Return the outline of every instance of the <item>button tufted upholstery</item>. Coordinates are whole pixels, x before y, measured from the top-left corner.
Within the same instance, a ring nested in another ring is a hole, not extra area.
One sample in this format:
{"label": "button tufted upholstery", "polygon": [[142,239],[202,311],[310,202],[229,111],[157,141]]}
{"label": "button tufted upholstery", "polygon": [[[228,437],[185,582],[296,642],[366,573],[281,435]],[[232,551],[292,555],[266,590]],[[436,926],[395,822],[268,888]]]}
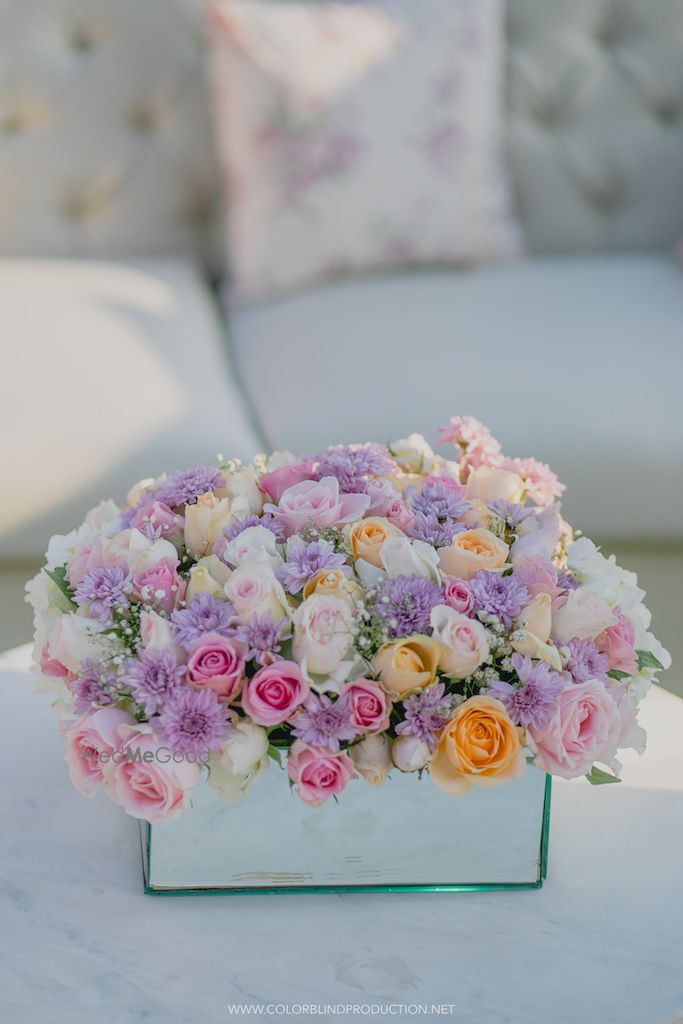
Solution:
{"label": "button tufted upholstery", "polygon": [[[1,0],[0,5],[0,253],[109,256],[154,253],[193,253],[217,268],[215,204],[219,195],[205,88],[201,0]],[[669,246],[683,226],[683,0],[508,0],[509,39],[508,140],[515,192],[531,249],[540,252],[582,251]]]}

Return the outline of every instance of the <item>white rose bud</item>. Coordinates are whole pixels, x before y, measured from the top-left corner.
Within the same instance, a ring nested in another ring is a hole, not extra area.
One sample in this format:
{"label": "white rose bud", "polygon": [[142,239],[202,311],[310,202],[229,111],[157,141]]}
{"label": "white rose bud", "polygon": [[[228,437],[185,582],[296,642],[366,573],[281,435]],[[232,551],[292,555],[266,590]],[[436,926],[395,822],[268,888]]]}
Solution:
{"label": "white rose bud", "polygon": [[352,759],[359,773],[373,786],[378,786],[384,783],[393,766],[390,743],[389,738],[382,734],[368,736],[359,743],[352,746],[348,749],[348,753]]}
{"label": "white rose bud", "polygon": [[425,767],[431,756],[431,752],[427,744],[413,736],[399,736],[392,742],[391,755],[394,765],[401,771],[405,773],[418,771]]}

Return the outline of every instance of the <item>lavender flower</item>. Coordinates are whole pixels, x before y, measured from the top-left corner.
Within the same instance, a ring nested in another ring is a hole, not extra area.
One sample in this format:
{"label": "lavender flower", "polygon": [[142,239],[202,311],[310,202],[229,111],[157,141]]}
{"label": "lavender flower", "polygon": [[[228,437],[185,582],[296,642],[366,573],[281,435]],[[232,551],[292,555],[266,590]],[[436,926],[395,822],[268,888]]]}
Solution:
{"label": "lavender flower", "polygon": [[451,520],[442,521],[435,514],[418,512],[415,515],[415,523],[410,529],[410,534],[414,539],[421,540],[435,547],[441,547],[450,546],[454,536],[458,533],[468,529],[464,523]]}
{"label": "lavender flower", "polygon": [[308,580],[323,570],[338,569],[350,574],[350,567],[346,565],[347,555],[336,553],[332,544],[324,539],[307,543],[296,535],[288,538],[286,555],[287,561],[277,569],[277,576],[290,593],[295,594],[302,590]]}
{"label": "lavender flower", "polygon": [[434,581],[419,576],[401,575],[393,579],[387,579],[378,585],[375,607],[378,614],[386,622],[389,637],[401,637],[416,633],[424,633],[430,631],[430,616],[433,607],[443,602],[443,592]]}
{"label": "lavender flower", "polygon": [[609,684],[608,670],[609,664],[608,656],[600,651],[592,639],[571,639],[567,645],[570,655],[567,664],[567,669],[571,674],[574,682],[579,683],[585,682],[591,679],[597,679]]}
{"label": "lavender flower", "polygon": [[112,692],[114,681],[104,665],[95,662],[90,659],[87,659],[81,663],[79,677],[69,686],[76,699],[74,710],[79,715],[93,710],[94,707],[99,707],[110,704],[114,700]]}
{"label": "lavender flower", "polygon": [[349,701],[344,695],[333,701],[327,695],[311,693],[304,703],[303,710],[297,713],[293,720],[294,726],[291,732],[304,743],[335,752],[340,750],[340,741],[353,739],[356,735],[356,728],[351,722]]}
{"label": "lavender flower", "polygon": [[230,710],[220,703],[214,691],[206,689],[197,691],[190,688],[184,688],[167,703],[162,713],[156,722],[161,737],[172,753],[201,754],[209,750],[219,749],[230,727]]}
{"label": "lavender flower", "polygon": [[487,507],[496,515],[502,519],[506,520],[513,529],[520,525],[525,519],[534,514],[533,508],[517,503],[509,502],[502,499],[497,499],[487,503]]}
{"label": "lavender flower", "polygon": [[521,612],[530,599],[528,588],[513,575],[504,576],[492,571],[481,570],[468,582],[475,612],[495,617],[508,629]]}
{"label": "lavender flower", "polygon": [[235,639],[247,647],[246,660],[254,659],[261,665],[268,663],[270,655],[276,655],[280,652],[282,635],[287,622],[286,616],[274,623],[272,612],[267,610],[262,616],[254,615],[250,623],[238,625],[234,632]]}
{"label": "lavender flower", "polygon": [[511,660],[518,677],[524,685],[518,687],[498,679],[489,685],[488,694],[502,702],[514,724],[529,728],[538,729],[547,724],[555,710],[559,695],[564,686],[564,680],[561,674],[551,669],[546,662],[540,661],[534,664],[530,658],[514,654]]}
{"label": "lavender flower", "polygon": [[470,502],[465,498],[462,490],[459,486],[453,487],[438,479],[427,479],[420,492],[411,489],[409,499],[414,512],[435,516],[442,521],[450,519],[461,519],[471,507]]}
{"label": "lavender flower", "polygon": [[320,477],[333,476],[339,481],[340,491],[348,493],[365,492],[367,477],[382,476],[390,471],[393,464],[388,451],[384,446],[373,443],[368,444],[331,446],[315,457],[318,464],[316,471]]}
{"label": "lavender flower", "polygon": [[181,688],[186,672],[185,666],[177,664],[171,651],[164,649],[151,652],[142,651],[137,659],[129,659],[126,665],[125,678],[131,687],[135,701],[142,705],[146,715],[151,715],[158,711],[165,701],[174,696]]}
{"label": "lavender flower", "polygon": [[160,484],[154,495],[155,499],[172,507],[177,507],[186,503],[195,503],[197,498],[224,485],[223,477],[216,469],[204,465],[200,465],[192,469],[177,471]]}
{"label": "lavender flower", "polygon": [[175,641],[185,647],[189,647],[206,633],[211,632],[226,636],[232,635],[233,630],[230,624],[236,613],[232,603],[209,594],[205,593],[197,596],[186,608],[174,611],[171,617]]}
{"label": "lavender flower", "polygon": [[74,596],[75,602],[80,606],[89,605],[91,613],[103,623],[110,624],[113,620],[113,610],[118,607],[122,607],[128,604],[128,599],[125,592],[128,576],[124,569],[118,566],[112,566],[104,568],[96,568],[89,570],[77,587]]}
{"label": "lavender flower", "polygon": [[566,590],[574,590],[581,586],[581,582],[568,571],[561,571],[558,575],[558,581],[557,579],[558,586]]}
{"label": "lavender flower", "polygon": [[452,715],[454,705],[453,698],[445,694],[445,683],[437,683],[410,697],[403,704],[405,719],[396,726],[396,734],[414,736],[428,745],[432,752],[436,749],[439,735]]}

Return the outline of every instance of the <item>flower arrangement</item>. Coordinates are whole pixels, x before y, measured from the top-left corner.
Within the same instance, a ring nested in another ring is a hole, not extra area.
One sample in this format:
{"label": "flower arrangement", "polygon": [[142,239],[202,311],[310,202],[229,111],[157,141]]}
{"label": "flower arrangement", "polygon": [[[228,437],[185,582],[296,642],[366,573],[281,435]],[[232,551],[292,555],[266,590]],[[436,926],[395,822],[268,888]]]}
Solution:
{"label": "flower arrangement", "polygon": [[645,749],[645,735],[637,720],[638,706],[656,672],[671,660],[652,634],[637,577],[603,556],[588,538],[575,539],[556,502],[565,489],[548,467],[532,459],[508,459],[485,426],[466,415],[440,429],[442,443],[454,446],[450,459],[438,456],[419,434],[391,443],[335,446],[302,460],[286,452],[179,472],[135,485],[123,509],[108,500],[89,512],[80,529],[50,541],[46,567],[26,587],[35,611],[35,666],[44,687],[56,692],[71,779],[79,792],[92,797],[99,785],[130,814],[156,824],[187,809],[200,775],[229,803],[248,793],[271,760],[283,766],[296,795],[313,807],[339,795],[354,778],[379,786],[392,771],[425,773],[445,795],[465,794],[474,785],[500,785],[521,776],[528,764],[568,779],[585,774],[592,783],[618,781],[620,748]]}

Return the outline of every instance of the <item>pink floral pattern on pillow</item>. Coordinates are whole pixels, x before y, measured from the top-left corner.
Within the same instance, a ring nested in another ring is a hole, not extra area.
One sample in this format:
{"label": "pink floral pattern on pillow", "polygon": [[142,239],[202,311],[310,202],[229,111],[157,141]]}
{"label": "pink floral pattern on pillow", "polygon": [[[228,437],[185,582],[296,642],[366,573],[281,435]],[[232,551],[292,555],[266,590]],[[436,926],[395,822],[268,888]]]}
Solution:
{"label": "pink floral pattern on pillow", "polygon": [[502,51],[501,0],[369,0],[351,4],[333,0],[211,0],[209,21],[216,134],[226,185],[226,226],[233,298],[245,301],[331,277],[377,269],[442,264],[469,264],[512,255],[519,246],[501,154],[500,80]]}

